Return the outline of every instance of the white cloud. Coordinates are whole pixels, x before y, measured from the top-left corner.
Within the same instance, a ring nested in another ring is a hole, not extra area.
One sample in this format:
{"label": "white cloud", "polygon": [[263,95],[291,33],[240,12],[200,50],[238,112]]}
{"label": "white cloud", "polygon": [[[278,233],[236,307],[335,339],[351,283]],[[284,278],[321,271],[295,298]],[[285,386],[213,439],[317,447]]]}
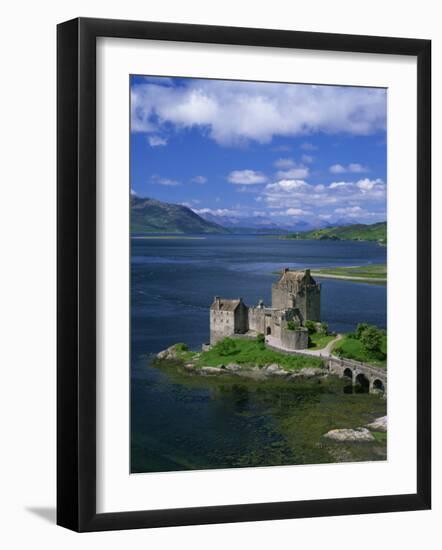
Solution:
{"label": "white cloud", "polygon": [[333,164],[335,165],[330,166],[329,171],[334,174],[344,173],[346,172],[346,168],[342,165],[338,164]]}
{"label": "white cloud", "polygon": [[240,185],[242,186],[237,186],[235,189],[236,192],[243,193],[253,193],[255,194],[260,192],[260,189],[257,187],[253,185]]}
{"label": "white cloud", "polygon": [[352,219],[361,220],[370,220],[370,218],[374,218],[385,217],[385,212],[372,212],[357,206],[351,207],[344,207],[335,209],[334,213],[345,219],[354,220]]}
{"label": "white cloud", "polygon": [[265,189],[266,191],[275,192],[289,192],[309,189],[311,186],[305,182],[301,180],[281,180],[275,183],[268,184]]}
{"label": "white cloud", "polygon": [[358,163],[350,163],[348,166],[348,168],[349,172],[354,173],[359,173],[368,172],[369,170],[368,168]]}
{"label": "white cloud", "polygon": [[353,206],[355,207],[336,208],[334,211],[335,213],[340,214],[357,214],[364,211],[363,210],[362,208],[358,206]]}
{"label": "white cloud", "polygon": [[137,196],[137,192],[135,192],[132,188],[130,191],[131,196]]}
{"label": "white cloud", "polygon": [[195,183],[201,184],[205,184],[207,182],[207,178],[205,176],[199,175],[194,177],[193,177],[191,181]]}
{"label": "white cloud", "polygon": [[268,213],[264,211],[253,211],[252,216],[255,217],[267,217],[268,215]]}
{"label": "white cloud", "polygon": [[239,217],[242,215],[240,211],[231,209],[217,209],[205,208],[197,209],[193,208],[193,211],[199,215],[204,214],[209,214],[213,216],[222,217],[228,216],[231,217]]}
{"label": "white cloud", "polygon": [[[144,83],[133,86],[131,93],[132,131],[154,133],[165,130],[171,123],[177,129],[198,128],[220,145],[237,145],[251,140],[267,144],[276,136],[289,136],[304,135],[315,132],[336,133],[346,133],[354,135],[368,135],[380,130],[385,130],[386,112],[386,91],[381,89],[348,87],[243,82],[189,79],[184,86],[162,86],[157,83]],[[304,143],[303,150],[312,150],[313,144]]]}
{"label": "white cloud", "polygon": [[300,147],[304,150],[307,151],[315,151],[319,148],[313,144],[308,142],[303,142]]}
{"label": "white cloud", "polygon": [[370,191],[374,189],[374,187],[382,183],[382,180],[378,179],[374,180],[371,180],[367,178],[366,178],[362,180],[359,180],[356,184],[358,188],[364,191]]}
{"label": "white cloud", "polygon": [[189,208],[193,209],[195,205],[199,204],[201,201],[198,199],[192,199],[189,201],[181,202],[180,204]]}
{"label": "white cloud", "polygon": [[302,154],[302,161],[307,164],[309,164],[313,163],[314,159],[314,157],[313,156],[304,154],[303,156]]}
{"label": "white cloud", "polygon": [[160,76],[143,76],[143,81],[151,83],[156,83],[164,86],[169,85],[169,86],[173,84],[173,79],[168,77]]}
{"label": "white cloud", "polygon": [[287,215],[292,216],[307,216],[313,214],[309,211],[298,208],[290,208],[285,211],[286,216]]}
{"label": "white cloud", "polygon": [[230,172],[227,178],[230,183],[244,185],[251,185],[263,183],[267,182],[267,177],[263,174],[259,172],[252,170],[247,169],[245,170],[237,170]]}
{"label": "white cloud", "polygon": [[335,164],[331,166],[330,165],[329,171],[334,174],[338,174],[350,172],[351,173],[360,173],[369,172],[368,168],[358,163],[351,163],[345,166],[340,164]]}
{"label": "white cloud", "polygon": [[309,168],[301,164],[297,164],[292,158],[279,158],[274,162],[274,166],[280,169],[276,174],[276,179],[306,179],[309,175]]}
{"label": "white cloud", "polygon": [[278,158],[274,163],[275,168],[284,169],[291,168],[295,166],[295,163],[293,159],[289,158]]}
{"label": "white cloud", "polygon": [[150,146],[153,147],[163,146],[167,145],[167,139],[156,135],[149,135],[147,139]]}
{"label": "white cloud", "polygon": [[342,181],[338,182],[334,182],[330,184],[329,188],[344,191],[348,193],[350,191],[355,192],[359,192],[364,195],[371,195],[382,192],[385,195],[386,187],[382,179],[378,178],[373,180],[366,178],[356,181],[358,182],[346,182]]}
{"label": "white cloud", "polygon": [[309,177],[309,168],[304,166],[299,166],[286,170],[277,172],[276,177],[279,179],[303,179]]}
{"label": "white cloud", "polygon": [[151,178],[152,182],[160,185],[167,186],[177,186],[182,184],[179,181],[172,179],[161,177],[157,175],[153,175]]}
{"label": "white cloud", "polygon": [[347,206],[352,207],[375,203],[379,205],[385,202],[386,196],[386,184],[380,179],[371,180],[367,178],[354,182],[334,182],[327,186],[323,184],[308,184],[305,180],[286,179],[267,184],[263,192],[263,199],[270,208],[302,208],[306,206],[320,212],[322,208],[331,207],[340,208],[343,203]]}

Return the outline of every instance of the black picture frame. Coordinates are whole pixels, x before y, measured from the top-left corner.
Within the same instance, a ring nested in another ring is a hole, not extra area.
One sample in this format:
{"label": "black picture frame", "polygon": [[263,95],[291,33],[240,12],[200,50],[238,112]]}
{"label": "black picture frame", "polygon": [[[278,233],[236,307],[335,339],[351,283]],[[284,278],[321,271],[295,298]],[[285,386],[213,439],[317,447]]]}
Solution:
{"label": "black picture frame", "polygon": [[[332,34],[263,29],[80,18],[58,24],[57,129],[58,230],[57,295],[58,346],[57,359],[57,524],[79,532],[265,520],[429,509],[431,505],[431,375],[430,370],[431,240],[431,40]],[[96,513],[96,186],[96,41],[97,37],[108,37],[270,47],[349,52],[405,55],[417,57],[417,282],[417,493],[367,497],[217,506],[109,513]]]}

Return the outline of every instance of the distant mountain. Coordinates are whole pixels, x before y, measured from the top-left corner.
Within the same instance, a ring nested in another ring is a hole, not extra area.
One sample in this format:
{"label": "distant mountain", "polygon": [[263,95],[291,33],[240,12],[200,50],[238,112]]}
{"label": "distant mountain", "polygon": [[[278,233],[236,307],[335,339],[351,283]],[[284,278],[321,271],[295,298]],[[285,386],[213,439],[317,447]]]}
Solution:
{"label": "distant mountain", "polygon": [[376,241],[382,244],[386,244],[387,240],[387,225],[385,221],[372,224],[358,224],[335,226],[319,229],[291,234],[286,238],[300,239],[329,240],[348,240],[371,241]]}
{"label": "distant mountain", "polygon": [[233,234],[242,235],[288,235],[288,231],[289,230],[277,227],[264,228],[266,227],[261,228],[253,227],[245,227],[242,226],[238,227],[229,228],[229,232]]}
{"label": "distant mountain", "polygon": [[175,233],[182,234],[191,233],[195,234],[202,233],[228,233],[228,230],[215,223],[205,220],[186,206],[162,202],[154,199],[131,196],[131,233]]}
{"label": "distant mountain", "polygon": [[241,220],[236,217],[224,215],[216,215],[210,212],[197,211],[198,215],[205,220],[216,224],[226,228],[232,228],[241,225]]}
{"label": "distant mountain", "polygon": [[282,223],[278,223],[271,219],[265,216],[251,216],[237,217],[222,215],[215,215],[210,212],[199,212],[199,215],[206,220],[220,225],[228,229],[231,233],[265,234],[263,233],[274,234],[282,234],[297,231],[303,231],[313,228],[308,222],[300,221],[292,224]]}

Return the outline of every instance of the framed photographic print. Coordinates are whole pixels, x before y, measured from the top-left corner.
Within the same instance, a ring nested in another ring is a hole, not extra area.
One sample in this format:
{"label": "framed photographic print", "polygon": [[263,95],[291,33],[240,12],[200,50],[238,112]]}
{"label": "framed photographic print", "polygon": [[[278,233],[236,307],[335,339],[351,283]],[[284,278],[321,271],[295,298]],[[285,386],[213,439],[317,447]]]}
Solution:
{"label": "framed photographic print", "polygon": [[78,18],[58,25],[58,524],[77,531],[91,531],[426,509],[430,508],[430,101],[430,42],[426,40]]}

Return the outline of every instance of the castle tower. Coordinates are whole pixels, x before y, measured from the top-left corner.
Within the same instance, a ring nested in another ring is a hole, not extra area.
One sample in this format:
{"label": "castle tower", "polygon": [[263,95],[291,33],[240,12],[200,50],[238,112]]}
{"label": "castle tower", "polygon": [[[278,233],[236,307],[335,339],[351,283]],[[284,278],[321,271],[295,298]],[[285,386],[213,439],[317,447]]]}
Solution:
{"label": "castle tower", "polygon": [[248,307],[243,303],[242,298],[234,299],[226,299],[216,296],[210,308],[210,343],[214,344],[218,341],[236,334],[245,334],[248,330]]}
{"label": "castle tower", "polygon": [[293,308],[297,309],[303,322],[307,320],[320,321],[320,297],[321,285],[316,282],[311,275],[309,269],[301,271],[290,271],[287,267],[282,273],[280,279],[272,285],[272,308],[284,310]]}

